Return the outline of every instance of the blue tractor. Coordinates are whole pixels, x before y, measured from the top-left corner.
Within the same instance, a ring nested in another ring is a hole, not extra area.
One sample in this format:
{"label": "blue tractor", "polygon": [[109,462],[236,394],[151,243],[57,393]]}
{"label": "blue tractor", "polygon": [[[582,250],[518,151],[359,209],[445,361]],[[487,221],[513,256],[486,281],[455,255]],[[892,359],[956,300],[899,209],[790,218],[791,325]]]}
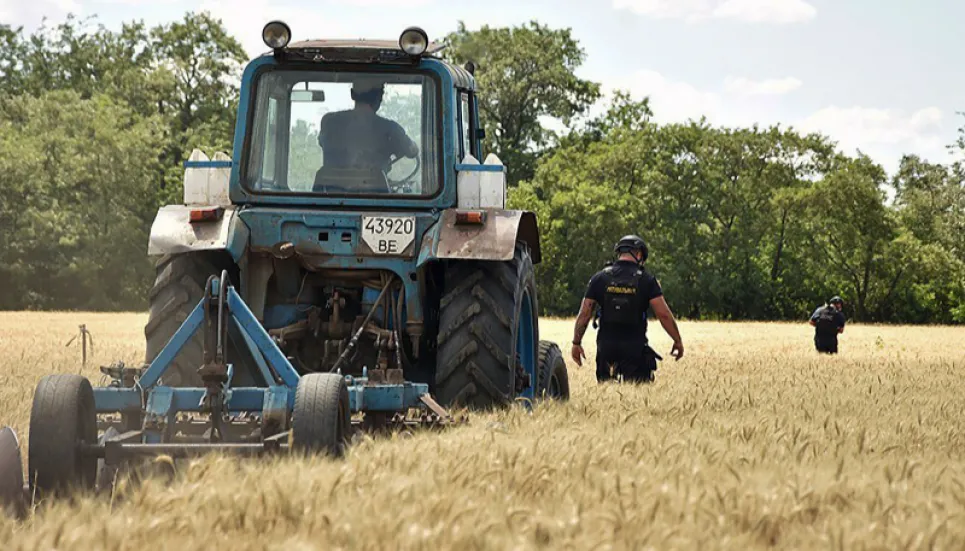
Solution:
{"label": "blue tractor", "polygon": [[162,206],[150,231],[149,254],[159,256],[146,328],[146,364],[134,368],[117,363],[101,368],[109,385],[93,387],[85,377],[63,374],[45,376],[37,387],[31,416],[28,491],[41,493],[94,485],[97,469],[133,457],[166,453],[176,457],[213,450],[253,453],[291,448],[340,455],[356,425],[375,428],[408,423],[442,423],[451,418],[446,408],[492,408],[547,397],[568,399],[567,371],[557,344],[539,340],[534,264],[540,262],[540,242],[534,213],[506,209],[505,169],[493,154],[482,160],[482,137],[473,66],[448,63],[421,28],[407,28],[397,41],[312,40],[292,43],[289,26],[275,20],[264,27],[263,38],[270,51],[250,62],[244,70],[232,155],[195,152],[185,164],[184,204]]}

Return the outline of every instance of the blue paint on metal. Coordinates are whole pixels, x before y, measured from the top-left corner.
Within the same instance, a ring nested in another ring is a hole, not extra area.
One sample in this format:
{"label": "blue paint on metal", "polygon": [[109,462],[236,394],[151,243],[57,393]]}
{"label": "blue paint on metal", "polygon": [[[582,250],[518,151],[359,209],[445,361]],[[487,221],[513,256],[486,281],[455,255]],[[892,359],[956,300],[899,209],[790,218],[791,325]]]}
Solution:
{"label": "blue paint on metal", "polygon": [[442,227],[441,222],[436,222],[426,230],[422,238],[416,263],[417,268],[421,267],[431,261],[436,259],[436,247],[439,241]]}
{"label": "blue paint on metal", "polygon": [[249,246],[250,234],[249,226],[238,216],[233,216],[228,234],[228,241],[225,248],[229,253],[235,262],[240,262]]}
{"label": "blue paint on metal", "polygon": [[506,172],[506,169],[504,165],[476,164],[457,164],[454,170],[461,172]]}
{"label": "blue paint on metal", "polygon": [[238,328],[240,333],[248,348],[252,353],[251,355],[255,362],[264,384],[269,385],[275,384],[275,380],[262,352],[258,348],[255,342],[245,329],[238,324],[232,317],[232,320]]}
{"label": "blue paint on metal", "polygon": [[265,357],[278,375],[286,385],[292,388],[296,387],[300,378],[297,372],[275,343],[262,325],[257,320],[233,287],[229,286],[226,293],[229,311],[237,322],[242,330],[246,331],[257,347],[256,354],[259,350]]}
{"label": "blue paint on metal", "polygon": [[143,443],[158,443],[164,440],[168,432],[168,426],[173,414],[177,411],[174,407],[174,393],[171,387],[156,387],[149,395],[145,411],[142,439]]}
{"label": "blue paint on metal", "polygon": [[536,323],[531,295],[525,292],[517,326],[517,351],[524,370],[530,377],[530,384],[520,395],[531,400],[535,397],[535,387],[537,380],[536,370],[537,366],[537,355],[535,333]]}
{"label": "blue paint on metal", "polygon": [[184,161],[183,168],[198,168],[202,169],[215,168],[231,168],[233,165],[233,161],[229,160],[221,160],[195,161],[190,160]]}
{"label": "blue paint on metal", "polygon": [[145,388],[151,387],[155,385],[176,356],[197,331],[204,319],[203,302],[199,302],[198,304],[153,361],[140,379],[140,385]]}
{"label": "blue paint on metal", "polygon": [[[168,411],[193,412],[201,412],[200,404],[206,393],[206,389],[193,387],[177,388],[158,386],[149,391],[147,411],[154,409],[160,413],[165,403],[169,403]],[[284,386],[273,385],[272,387],[233,387],[227,403],[228,411],[234,413],[263,411],[269,393],[284,391],[289,410],[294,404],[294,392]],[[141,394],[137,388],[95,387],[94,392],[97,413],[113,413],[141,409]],[[274,400],[281,399],[275,396]]]}
{"label": "blue paint on metal", "polygon": [[[267,207],[254,207],[243,210],[239,215],[251,230],[250,246],[256,252],[268,252],[278,243],[291,242],[316,269],[385,270],[395,273],[405,285],[407,320],[421,322],[423,316],[422,299],[419,284],[411,276],[423,262],[423,237],[437,221],[440,215],[436,212],[424,212],[412,213],[416,221],[416,228],[411,257],[375,255],[361,249],[362,217],[369,212],[347,213],[343,211],[271,208]],[[274,320],[269,327],[276,327]],[[438,235],[438,229],[433,235]]]}
{"label": "blue paint on metal", "polygon": [[288,411],[293,407],[295,393],[290,391],[288,387],[279,385],[271,385],[264,393],[262,412],[265,417],[277,416],[286,416]]}
{"label": "blue paint on metal", "polygon": [[285,327],[293,324],[302,319],[307,318],[307,314],[299,309],[305,307],[297,304],[272,304],[265,306],[263,324],[268,329],[275,329]]}
{"label": "blue paint on metal", "polygon": [[420,397],[429,392],[427,384],[421,383],[386,384],[369,385],[365,377],[352,379],[348,387],[350,406],[352,412],[367,411],[392,412],[404,412],[411,408],[421,407]]}
{"label": "blue paint on metal", "polygon": [[[475,86],[473,86],[473,91],[470,96],[472,99],[471,103],[473,112],[472,116],[476,124],[475,124],[474,128],[478,129],[483,127],[479,122],[478,98],[475,93]],[[475,144],[476,150],[479,154],[482,158],[482,141],[479,137],[478,132],[473,137]]]}

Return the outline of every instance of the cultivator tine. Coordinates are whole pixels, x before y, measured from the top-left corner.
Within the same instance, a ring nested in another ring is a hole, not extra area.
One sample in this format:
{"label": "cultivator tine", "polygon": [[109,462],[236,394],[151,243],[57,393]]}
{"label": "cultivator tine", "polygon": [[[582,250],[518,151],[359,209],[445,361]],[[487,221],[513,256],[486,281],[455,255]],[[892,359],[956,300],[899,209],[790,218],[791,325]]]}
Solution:
{"label": "cultivator tine", "polygon": [[0,508],[5,509],[7,513],[17,518],[22,518],[26,512],[26,508],[22,461],[19,442],[15,433],[11,428],[5,427],[0,430]]}
{"label": "cultivator tine", "polygon": [[[457,422],[448,411],[439,404],[428,394],[422,394],[418,399],[429,408],[429,410],[437,416],[440,423],[445,424],[453,424]],[[462,418],[458,422],[465,422],[466,418]]]}

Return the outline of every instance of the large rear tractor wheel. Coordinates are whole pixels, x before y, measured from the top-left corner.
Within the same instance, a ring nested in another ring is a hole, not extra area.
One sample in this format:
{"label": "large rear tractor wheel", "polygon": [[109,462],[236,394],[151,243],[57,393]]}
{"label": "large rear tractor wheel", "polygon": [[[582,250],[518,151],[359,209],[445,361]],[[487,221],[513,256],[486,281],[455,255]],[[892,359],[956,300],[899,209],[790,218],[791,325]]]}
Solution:
{"label": "large rear tractor wheel", "polygon": [[301,377],[298,383],[292,419],[291,446],[293,450],[302,453],[320,453],[335,457],[342,457],[352,433],[351,416],[348,389],[343,376],[331,373],[312,373]]}
{"label": "large rear tractor wheel", "polygon": [[548,341],[539,341],[538,380],[537,390],[538,398],[552,399],[563,401],[569,400],[570,392],[567,368],[558,344]]}
{"label": "large rear tractor wheel", "polygon": [[507,262],[485,261],[453,261],[446,267],[444,292],[441,301],[435,393],[440,404],[446,407],[464,407],[479,409],[506,406],[518,397],[535,398],[538,331],[537,318],[538,307],[534,271],[529,249],[523,244],[517,244],[513,260]]}
{"label": "large rear tractor wheel", "polygon": [[[156,279],[149,296],[150,302],[149,318],[145,327],[146,345],[146,359],[148,363],[154,360],[202,298],[209,276],[214,275],[220,276],[222,270],[227,270],[232,283],[237,285],[237,269],[230,256],[220,251],[212,252],[204,251],[166,255],[158,261]],[[200,329],[185,345],[162,376],[163,383],[168,386],[181,387],[187,386],[200,387],[203,383],[197,371],[201,366],[203,358],[203,335]],[[229,361],[233,355],[229,342]]]}
{"label": "large rear tractor wheel", "polygon": [[31,494],[35,493],[41,497],[63,495],[71,491],[93,489],[96,480],[97,458],[93,454],[85,453],[84,446],[95,444],[97,440],[96,414],[93,390],[89,381],[82,376],[71,374],[56,374],[46,376],[40,381],[35,391],[31,413],[28,454],[28,477]]}

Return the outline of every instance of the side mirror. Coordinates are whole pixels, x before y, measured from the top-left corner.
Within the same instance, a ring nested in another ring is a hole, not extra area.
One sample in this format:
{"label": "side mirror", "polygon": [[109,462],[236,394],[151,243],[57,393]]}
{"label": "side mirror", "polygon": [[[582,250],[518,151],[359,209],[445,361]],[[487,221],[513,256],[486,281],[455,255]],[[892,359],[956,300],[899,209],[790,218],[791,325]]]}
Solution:
{"label": "side mirror", "polygon": [[295,90],[291,92],[291,102],[325,102],[325,93],[321,90]]}

